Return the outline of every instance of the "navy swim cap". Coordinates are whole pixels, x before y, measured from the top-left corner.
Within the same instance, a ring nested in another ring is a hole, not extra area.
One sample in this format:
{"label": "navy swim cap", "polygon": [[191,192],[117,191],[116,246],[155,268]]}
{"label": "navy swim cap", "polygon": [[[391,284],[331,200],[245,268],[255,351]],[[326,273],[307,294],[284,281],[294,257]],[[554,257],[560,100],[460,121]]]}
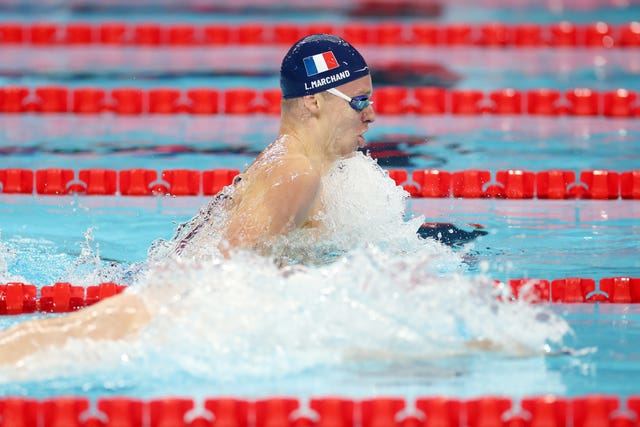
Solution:
{"label": "navy swim cap", "polygon": [[325,34],[313,34],[305,37],[293,45],[282,61],[280,76],[280,82],[283,98],[288,99],[321,92],[327,89],[335,87],[370,74],[368,66],[358,51],[346,41],[336,36]]}

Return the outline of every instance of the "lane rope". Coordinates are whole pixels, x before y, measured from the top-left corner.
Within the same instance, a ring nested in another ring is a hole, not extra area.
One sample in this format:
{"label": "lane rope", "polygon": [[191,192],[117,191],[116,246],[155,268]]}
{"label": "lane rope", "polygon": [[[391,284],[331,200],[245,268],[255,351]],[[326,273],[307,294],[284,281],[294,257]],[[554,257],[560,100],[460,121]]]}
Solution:
{"label": "lane rope", "polygon": [[468,427],[539,425],[585,427],[589,425],[601,425],[632,426],[640,416],[640,396],[623,397],[609,394],[570,397],[552,396],[526,396],[520,399],[504,397],[486,396],[464,399],[437,396],[412,399],[401,397],[374,397],[357,400],[340,397],[312,397],[305,399],[290,397],[271,397],[252,400],[230,397],[196,399],[187,397],[168,397],[145,400],[132,397],[103,397],[93,401],[86,397],[61,397],[42,399],[19,397],[0,398],[0,415],[6,425],[32,425],[80,427],[141,426],[208,427],[219,425],[258,427],[272,426],[307,427],[326,425],[348,427],[373,427],[382,425],[392,427],[433,426],[437,425],[458,427],[464,419]]}
{"label": "lane rope", "polygon": [[[0,90],[0,114],[36,113],[41,114],[92,114],[111,113],[119,115],[164,114],[188,114],[201,115],[224,114],[280,114],[281,93],[279,88],[259,89],[244,87],[225,89],[203,88],[180,89],[176,88],[119,88],[107,89],[96,87],[69,88],[62,86],[29,87],[25,86],[2,86]],[[602,91],[586,88],[575,88],[564,91],[548,88],[521,90],[506,88],[489,91],[473,89],[447,89],[436,87],[415,87],[388,86],[377,88],[374,92],[372,98],[376,104],[375,113],[389,115],[439,115],[443,114],[464,115],[481,115],[485,114],[506,115],[571,116],[599,116],[611,118],[640,118],[640,97],[637,91],[622,88]]]}
{"label": "lane rope", "polygon": [[[591,278],[582,278],[578,277],[549,280],[543,279],[510,279],[505,283],[498,281],[494,282],[498,298],[504,300],[522,300],[532,303],[596,303],[635,304],[640,302],[640,277],[617,276],[602,278],[598,281]],[[9,282],[0,285],[0,315],[15,315],[38,312],[47,313],[63,313],[75,311],[117,294],[125,290],[127,286],[109,282],[85,287],[73,285],[67,282],[59,282],[41,287],[20,282]]]}
{"label": "lane rope", "polygon": [[522,23],[513,24],[497,23],[435,23],[422,21],[413,23],[388,22],[380,23],[363,23],[354,21],[339,25],[327,22],[317,22],[309,24],[289,23],[264,24],[251,22],[232,25],[221,23],[198,25],[183,23],[170,24],[113,22],[100,23],[78,22],[65,23],[43,22],[30,23],[6,22],[0,23],[0,45],[26,46],[76,46],[101,44],[113,46],[175,46],[179,47],[196,46],[246,45],[291,45],[307,34],[319,32],[336,34],[357,45],[386,46],[418,45],[437,46],[462,46],[535,48],[550,47],[631,48],[640,47],[640,23],[636,21],[614,24],[596,22],[583,24],[564,21],[548,24]]}
{"label": "lane rope", "polygon": [[[515,169],[492,172],[488,170],[467,170],[452,172],[435,169],[418,169],[414,170],[388,169],[389,177],[402,187],[414,198],[457,198],[474,199],[479,198],[502,199],[570,199],[595,200],[640,199],[640,169],[620,172],[607,170],[585,170],[577,173],[571,170],[546,170],[537,172]],[[230,184],[241,171],[234,169],[195,170],[187,169],[169,169],[159,172],[153,169],[139,168],[118,170],[97,168],[76,170],[65,168],[51,168],[34,170],[19,168],[0,169],[0,194],[28,194],[59,196],[71,195],[106,196],[213,196]]]}

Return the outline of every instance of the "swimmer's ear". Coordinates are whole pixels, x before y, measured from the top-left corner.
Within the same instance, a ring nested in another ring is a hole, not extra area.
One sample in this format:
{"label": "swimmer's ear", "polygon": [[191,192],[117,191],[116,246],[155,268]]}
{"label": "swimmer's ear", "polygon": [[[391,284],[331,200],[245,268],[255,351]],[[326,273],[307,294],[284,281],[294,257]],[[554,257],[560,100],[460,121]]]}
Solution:
{"label": "swimmer's ear", "polygon": [[307,110],[308,110],[312,113],[316,113],[319,111],[320,105],[321,100],[318,94],[314,94],[310,95],[306,95],[302,97],[303,104]]}

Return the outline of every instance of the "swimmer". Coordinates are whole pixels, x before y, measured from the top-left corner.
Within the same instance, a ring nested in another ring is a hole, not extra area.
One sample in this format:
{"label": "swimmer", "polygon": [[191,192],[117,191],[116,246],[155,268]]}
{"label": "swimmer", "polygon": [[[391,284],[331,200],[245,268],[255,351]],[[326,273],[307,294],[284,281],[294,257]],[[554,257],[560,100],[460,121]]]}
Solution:
{"label": "swimmer", "polygon": [[[322,177],[330,171],[335,162],[353,155],[359,147],[364,147],[364,135],[375,118],[371,98],[372,82],[368,66],[358,51],[343,39],[332,35],[318,34],[305,37],[292,46],[282,61],[280,79],[283,98],[281,106],[281,124],[278,136],[235,181],[232,190],[226,189],[210,203],[217,205],[222,204],[225,214],[219,249],[223,256],[229,257],[235,249],[263,251],[270,238],[287,234],[296,229],[320,227],[316,215],[321,209]],[[77,312],[62,317],[35,319],[13,326],[0,334],[0,364],[15,363],[40,348],[63,345],[69,338],[122,339],[141,330],[151,319],[152,315],[144,302],[134,294],[125,292]],[[197,219],[201,221],[192,226],[178,243],[175,253],[180,254],[207,221],[211,221],[210,206]]]}

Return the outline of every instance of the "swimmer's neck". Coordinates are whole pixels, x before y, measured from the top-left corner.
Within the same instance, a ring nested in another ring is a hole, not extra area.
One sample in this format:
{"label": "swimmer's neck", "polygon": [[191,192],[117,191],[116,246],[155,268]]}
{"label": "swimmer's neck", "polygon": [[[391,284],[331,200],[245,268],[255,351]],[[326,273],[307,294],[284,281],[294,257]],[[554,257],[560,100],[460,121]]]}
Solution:
{"label": "swimmer's neck", "polygon": [[330,169],[334,162],[339,159],[330,149],[330,143],[327,139],[323,139],[313,132],[297,129],[282,127],[279,133],[278,139],[286,148],[291,153],[298,153],[309,159],[316,169],[322,171],[323,174]]}

